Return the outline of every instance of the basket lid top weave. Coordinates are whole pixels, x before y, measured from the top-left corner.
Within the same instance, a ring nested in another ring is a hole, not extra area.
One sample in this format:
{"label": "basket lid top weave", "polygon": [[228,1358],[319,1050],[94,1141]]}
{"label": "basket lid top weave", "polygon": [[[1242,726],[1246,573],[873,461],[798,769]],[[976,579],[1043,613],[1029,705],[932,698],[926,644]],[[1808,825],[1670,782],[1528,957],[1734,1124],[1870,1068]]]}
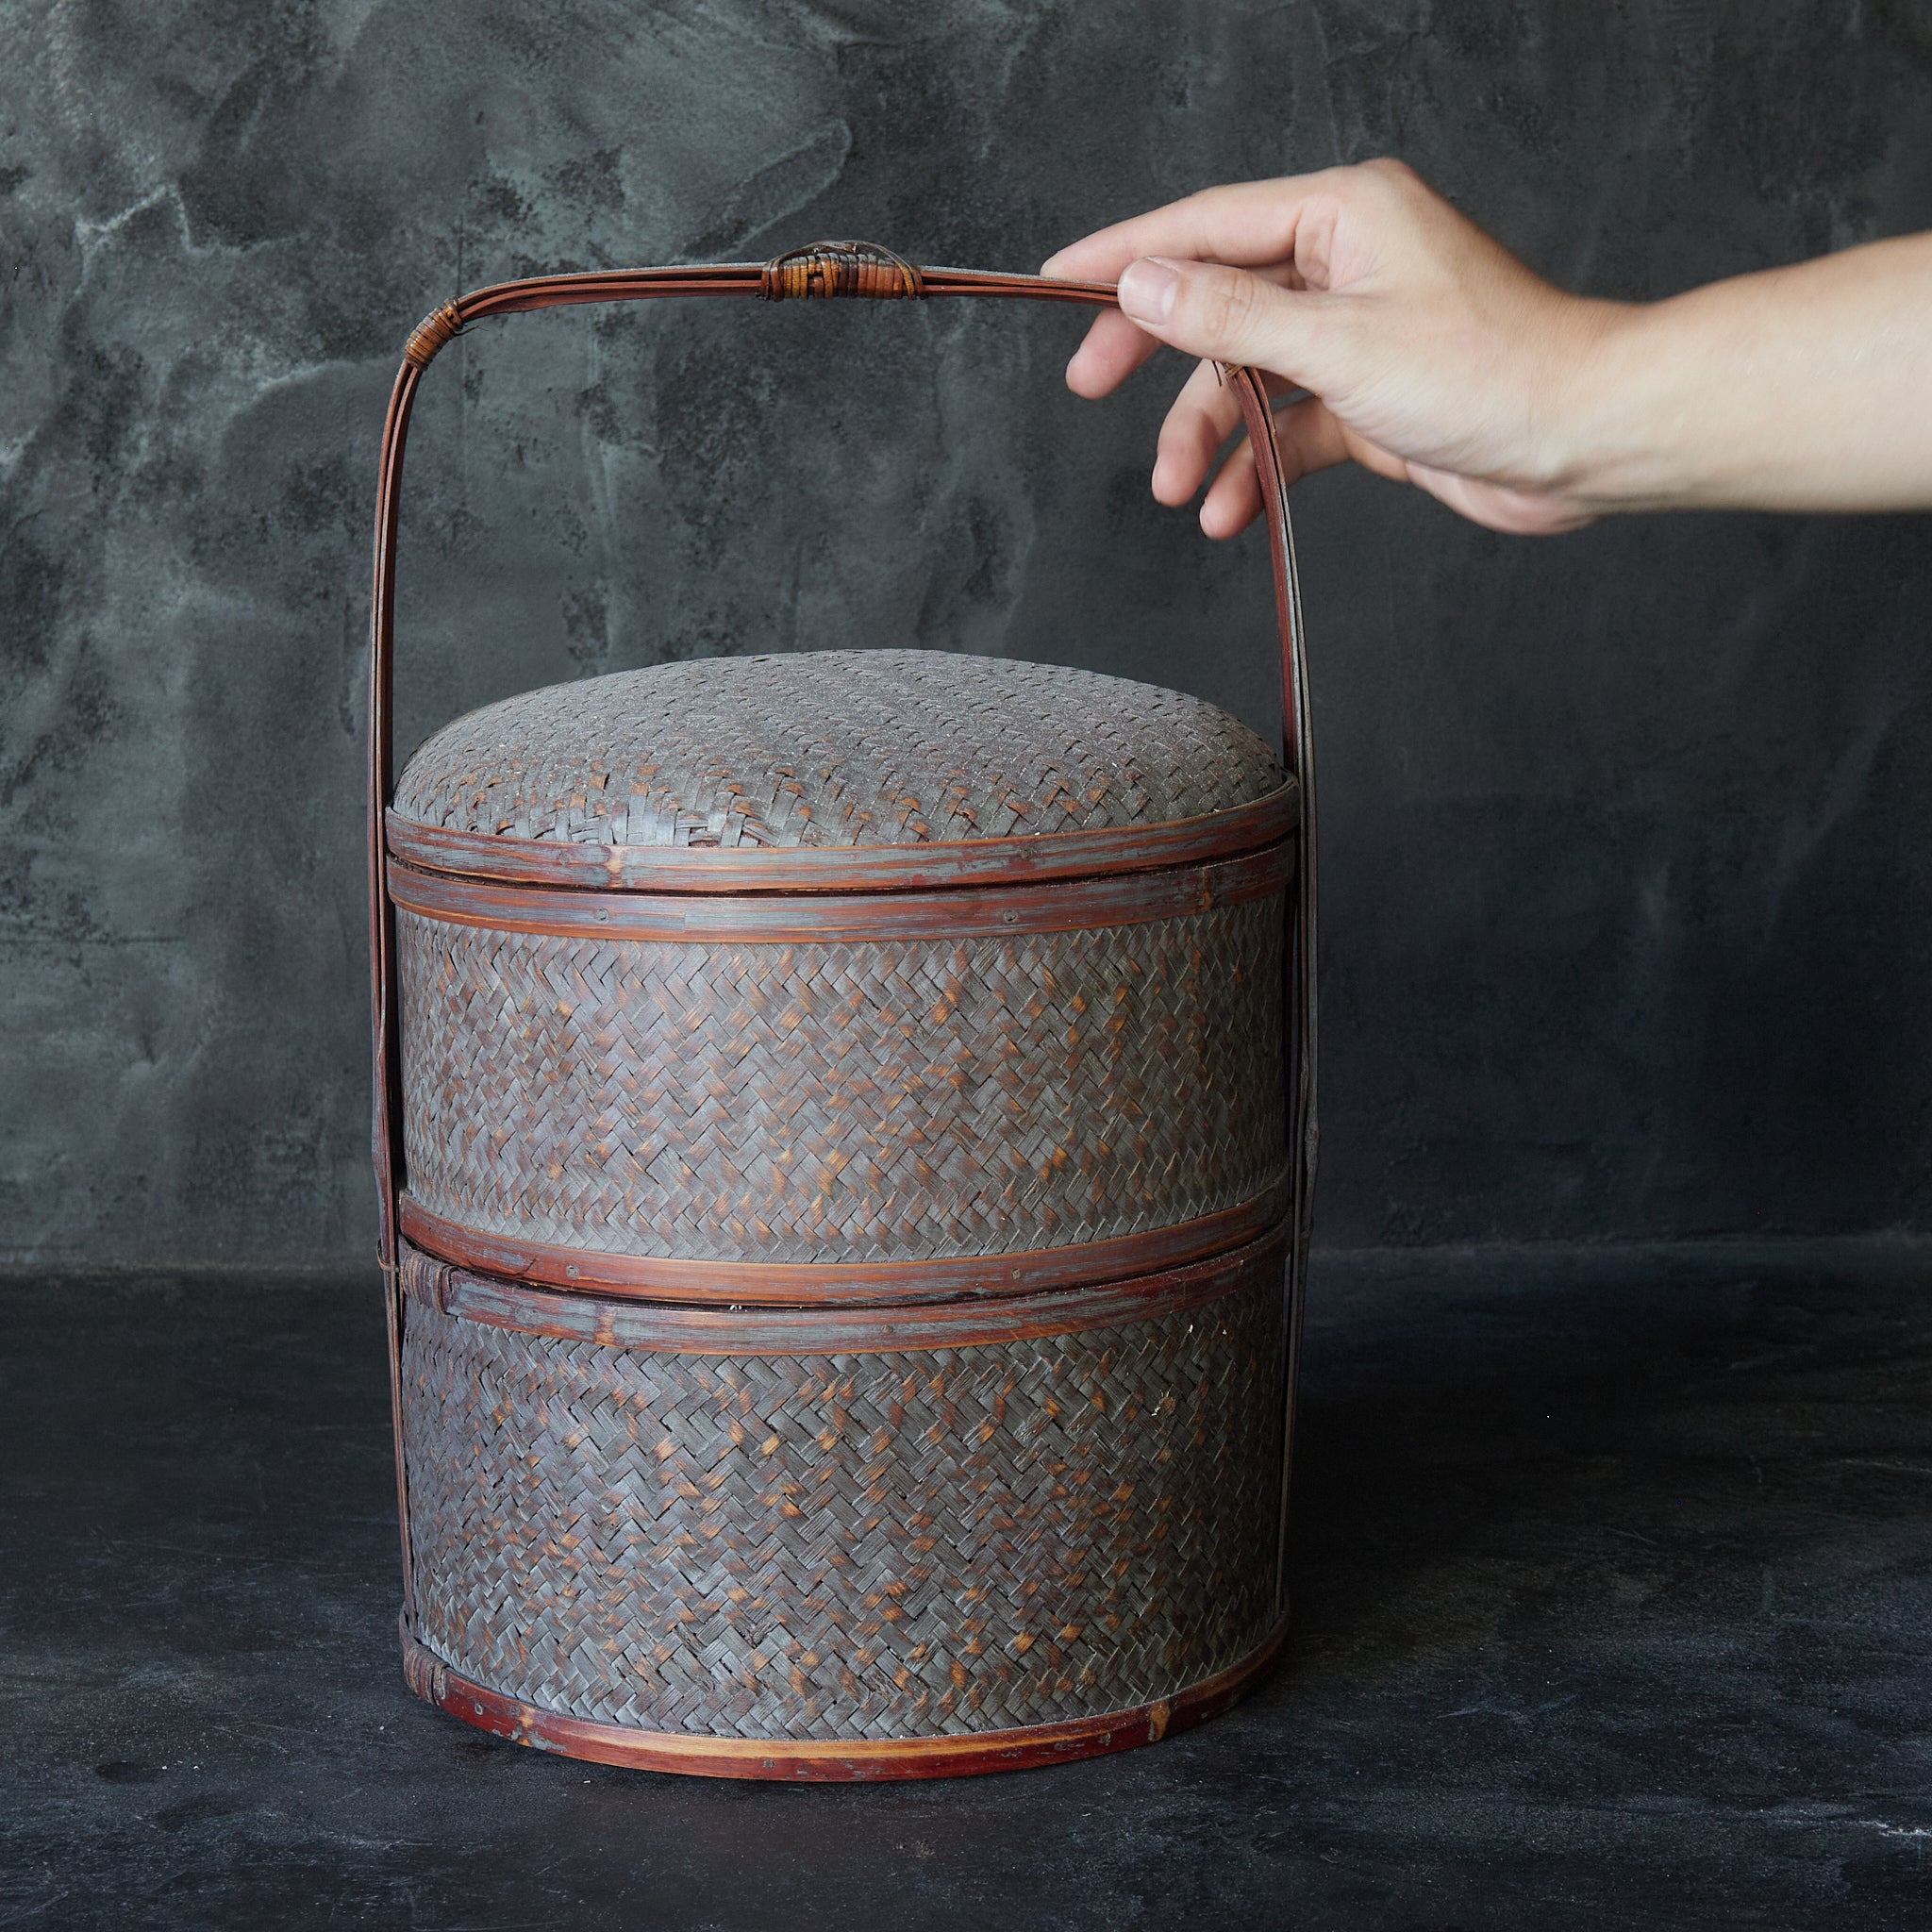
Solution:
{"label": "basket lid top weave", "polygon": [[435,733],[410,760],[394,796],[397,819],[467,835],[617,846],[756,848],[907,846],[1151,826],[1233,809],[1279,792],[1288,780],[1267,745],[1236,719],[1198,698],[1088,671],[924,650],[852,650],[684,661],[534,691],[467,714]]}

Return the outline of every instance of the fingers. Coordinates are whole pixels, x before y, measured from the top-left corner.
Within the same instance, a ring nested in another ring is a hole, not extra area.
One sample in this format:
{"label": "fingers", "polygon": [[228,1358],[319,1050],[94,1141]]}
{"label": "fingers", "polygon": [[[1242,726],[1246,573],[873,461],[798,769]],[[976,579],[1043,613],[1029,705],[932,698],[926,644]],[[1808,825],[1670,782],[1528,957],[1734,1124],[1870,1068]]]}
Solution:
{"label": "fingers", "polygon": [[[1384,478],[1410,484],[1431,494],[1462,516],[1484,526],[1507,534],[1550,535],[1572,532],[1595,521],[1590,507],[1558,496],[1524,491],[1407,461],[1345,427],[1317,398],[1307,398],[1276,413],[1273,422],[1285,488],[1318,470],[1351,461]],[[1204,533],[1217,541],[1239,535],[1261,511],[1261,491],[1248,439],[1243,437],[1224,460],[1202,504],[1199,520]]]}
{"label": "fingers", "polygon": [[1153,493],[1159,502],[1177,508],[1191,500],[1210,474],[1219,449],[1242,419],[1237,391],[1220,378],[1213,364],[1200,363],[1196,367],[1172,404],[1160,432],[1152,479]]}
{"label": "fingers", "polygon": [[[1345,429],[1321,401],[1310,397],[1276,413],[1273,422],[1285,487],[1291,487],[1307,475],[1350,460],[1357,453]],[[1262,506],[1259,481],[1249,440],[1244,436],[1223,464],[1201,506],[1200,525],[1207,536],[1223,541],[1238,534],[1259,514]]]}
{"label": "fingers", "polygon": [[1334,192],[1354,171],[1340,168],[1312,175],[1235,184],[1209,189],[1083,238],[1053,256],[1041,268],[1042,275],[1075,279],[1115,280],[1130,261],[1152,254],[1251,265],[1292,259],[1297,224],[1309,197]]}
{"label": "fingers", "polygon": [[1103,398],[1150,358],[1163,345],[1111,308],[1097,315],[1066,368],[1066,383],[1077,394],[1091,399]]}
{"label": "fingers", "polygon": [[1324,325],[1335,313],[1333,298],[1319,293],[1283,289],[1265,277],[1235,268],[1167,258],[1144,258],[1131,262],[1119,279],[1119,307],[1144,333],[1192,355],[1219,361],[1251,364],[1292,379],[1319,392],[1328,389],[1333,369],[1333,331]]}
{"label": "fingers", "polygon": [[1282,287],[1266,275],[1208,264],[1149,258],[1131,263],[1120,281],[1120,312],[1106,311],[1096,318],[1068,366],[1065,378],[1074,392],[1092,399],[1108,394],[1166,343],[1210,361],[1247,363],[1317,390],[1335,358],[1321,354],[1321,343],[1334,333],[1324,326],[1324,296]]}
{"label": "fingers", "polygon": [[[1065,378],[1073,391],[1092,400],[1105,396],[1147,361],[1164,344],[1117,309],[1105,309],[1095,318],[1068,365]],[[1301,285],[1291,266],[1275,264],[1257,271],[1264,278],[1292,289]]]}
{"label": "fingers", "polygon": [[1223,465],[1200,508],[1199,523],[1204,534],[1219,541],[1237,536],[1259,515],[1262,507],[1261,492],[1250,440],[1244,435]]}

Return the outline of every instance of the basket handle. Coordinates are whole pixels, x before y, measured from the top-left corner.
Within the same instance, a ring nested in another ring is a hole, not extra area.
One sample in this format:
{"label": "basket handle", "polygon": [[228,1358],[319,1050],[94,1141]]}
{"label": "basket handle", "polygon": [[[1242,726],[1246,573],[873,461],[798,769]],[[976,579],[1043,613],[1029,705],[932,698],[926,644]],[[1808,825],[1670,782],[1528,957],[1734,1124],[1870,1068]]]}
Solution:
{"label": "basket handle", "polygon": [[[435,356],[468,324],[489,317],[555,307],[682,297],[752,296],[766,299],[1006,297],[1101,307],[1118,306],[1114,285],[983,271],[917,267],[885,249],[858,242],[820,242],[757,264],[667,267],[541,276],[485,287],[441,306],[410,333],[391,397],[382,441],[375,540],[370,701],[369,855],[374,1047],[374,1150],[380,1199],[379,1253],[390,1289],[392,1377],[400,1312],[395,1292],[397,1178],[401,1171],[400,1040],[394,995],[394,934],[386,884],[384,815],[394,787],[392,710],[397,515],[408,429],[419,383]],[[1268,535],[1280,647],[1284,762],[1298,784],[1296,899],[1288,960],[1288,1003],[1293,1024],[1289,1069],[1289,1145],[1291,1178],[1291,1284],[1298,1290],[1305,1278],[1318,1139],[1315,1072],[1316,996],[1316,866],[1314,767],[1298,575],[1286,491],[1264,379],[1255,368],[1221,365],[1241,405],[1256,463]],[[397,1467],[402,1478],[399,1390],[396,1393]],[[1298,1327],[1301,1295],[1294,1293],[1291,1317]]]}

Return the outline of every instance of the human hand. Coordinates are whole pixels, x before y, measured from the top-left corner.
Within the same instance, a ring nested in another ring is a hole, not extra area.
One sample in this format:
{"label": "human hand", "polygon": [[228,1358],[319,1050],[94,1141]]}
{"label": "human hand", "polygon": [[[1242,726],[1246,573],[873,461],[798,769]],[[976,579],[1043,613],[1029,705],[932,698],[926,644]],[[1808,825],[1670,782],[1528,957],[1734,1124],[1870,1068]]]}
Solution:
{"label": "human hand", "polygon": [[[1214,188],[1087,237],[1051,258],[1042,274],[1119,283],[1120,309],[1100,314],[1067,368],[1068,386],[1088,398],[1105,396],[1165,343],[1203,358],[1171,408],[1159,437],[1153,492],[1168,506],[1185,505],[1207,479],[1218,449],[1241,421],[1237,397],[1218,377],[1216,361],[1255,365],[1267,373],[1272,394],[1307,391],[1274,415],[1285,481],[1347,460],[1425,490],[1476,523],[1509,532],[1554,533],[1587,524],[1598,508],[1581,484],[1582,423],[1595,405],[1588,382],[1595,347],[1622,312],[1618,305],[1569,296],[1541,279],[1398,162],[1382,160],[1300,176]],[[1258,482],[1244,441],[1208,489],[1199,522],[1210,538],[1232,538],[1260,511]]]}

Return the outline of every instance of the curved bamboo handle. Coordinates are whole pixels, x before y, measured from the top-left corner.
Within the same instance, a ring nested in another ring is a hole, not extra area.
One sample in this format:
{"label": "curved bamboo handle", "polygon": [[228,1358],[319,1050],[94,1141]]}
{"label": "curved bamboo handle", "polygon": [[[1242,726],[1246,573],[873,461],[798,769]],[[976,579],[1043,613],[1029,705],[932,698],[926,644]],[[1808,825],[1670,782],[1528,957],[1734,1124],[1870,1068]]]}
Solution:
{"label": "curved bamboo handle", "polygon": [[[418,384],[439,352],[468,324],[487,317],[555,307],[680,297],[751,296],[765,299],[933,299],[953,296],[1003,297],[1108,307],[1118,304],[1114,286],[974,270],[917,267],[876,244],[822,241],[759,263],[670,267],[542,276],[485,287],[439,307],[410,334],[391,397],[382,442],[375,530],[372,618],[369,851],[374,1053],[374,1148],[380,1200],[379,1250],[390,1294],[391,1374],[399,1487],[403,1481],[400,1426],[399,1301],[395,1291],[397,1177],[401,1169],[400,1042],[393,993],[393,922],[384,875],[384,812],[393,791],[392,691],[397,510],[408,426]],[[1240,401],[1257,471],[1268,534],[1281,650],[1284,761],[1299,786],[1296,907],[1288,961],[1288,1003],[1294,1024],[1289,1072],[1289,1146],[1291,1178],[1290,1389],[1295,1372],[1318,1143],[1316,1095],[1316,866],[1314,763],[1299,585],[1286,491],[1263,375],[1252,368],[1222,365]],[[406,1607],[412,1597],[406,1500],[403,1496]],[[1289,1429],[1284,1441],[1283,1525],[1285,1530]]]}

